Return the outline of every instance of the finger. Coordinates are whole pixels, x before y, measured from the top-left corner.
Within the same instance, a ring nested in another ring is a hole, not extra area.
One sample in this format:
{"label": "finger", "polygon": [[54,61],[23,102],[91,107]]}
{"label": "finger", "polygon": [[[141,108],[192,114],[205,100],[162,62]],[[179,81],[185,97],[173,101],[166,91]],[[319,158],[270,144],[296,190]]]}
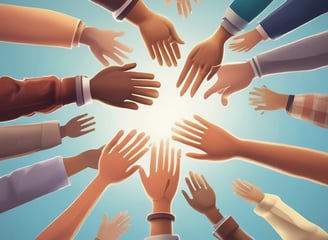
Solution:
{"label": "finger", "polygon": [[177,82],[176,87],[179,88],[183,82],[190,70],[192,66],[192,62],[189,58],[189,56],[186,62],[182,71],[181,72]]}
{"label": "finger", "polygon": [[199,153],[188,153],[185,155],[191,158],[198,159],[205,159],[209,160],[210,159],[210,155],[209,154]]}
{"label": "finger", "polygon": [[103,152],[107,153],[111,152],[110,151],[113,147],[113,145],[114,147],[122,136],[123,136],[124,132],[123,130],[120,130],[108,144],[104,147]]}
{"label": "finger", "polygon": [[120,233],[121,235],[125,233],[129,230],[131,225],[127,224],[128,225],[125,225],[121,227],[120,228]]}
{"label": "finger", "polygon": [[187,0],[187,4],[188,12],[191,13],[192,11],[192,6],[190,2],[190,0]]}
{"label": "finger", "polygon": [[131,220],[131,217],[126,214],[127,215],[122,215],[122,218],[120,222],[119,223],[120,227],[121,226],[128,224]]}
{"label": "finger", "polygon": [[207,130],[207,127],[205,127],[201,125],[198,123],[193,122],[189,120],[183,120],[183,124],[184,123],[189,126],[194,128],[199,131],[203,134],[204,131]]}
{"label": "finger", "polygon": [[134,87],[132,91],[132,94],[135,95],[140,95],[146,97],[153,98],[157,98],[159,96],[159,92],[158,91],[153,89],[143,88]]}
{"label": "finger", "polygon": [[182,14],[182,3],[178,1],[177,0],[177,5],[178,13],[181,17]]}
{"label": "finger", "polygon": [[193,192],[197,191],[196,190],[194,186],[190,180],[190,179],[186,177],[185,180],[186,183],[189,189],[189,190],[193,196]]}
{"label": "finger", "polygon": [[171,46],[169,42],[168,41],[164,41],[165,47],[170,57],[171,61],[172,61],[174,66],[177,66],[177,61]]}
{"label": "finger", "polygon": [[208,128],[209,127],[214,125],[210,122],[206,120],[198,115],[195,114],[193,117],[194,117],[194,119],[204,126],[206,127],[207,130]]}
{"label": "finger", "polygon": [[157,60],[160,66],[164,65],[163,64],[163,62],[161,54],[158,46],[157,45],[153,45],[153,47],[155,54]]}
{"label": "finger", "polygon": [[80,136],[82,136],[94,131],[95,131],[95,128],[92,128],[92,129],[81,131],[80,132]]}
{"label": "finger", "polygon": [[183,144],[193,147],[200,149],[201,145],[202,144],[198,143],[192,142],[183,138],[179,136],[174,136],[176,135],[172,136],[172,139],[175,141],[177,141]]}
{"label": "finger", "polygon": [[79,130],[83,130],[91,126],[95,125],[96,122],[92,122],[90,123],[86,123],[88,124],[81,125],[81,129]]}
{"label": "finger", "polygon": [[140,167],[141,166],[135,165],[137,166],[132,166],[126,173],[126,177],[129,177],[130,176],[137,171]]}
{"label": "finger", "polygon": [[131,80],[132,83],[134,87],[141,87],[154,88],[158,88],[162,85],[161,84],[159,81],[151,80]]}
{"label": "finger", "polygon": [[109,53],[104,53],[106,56],[110,58],[118,64],[121,65],[125,64],[124,63],[118,56],[111,52]]}
{"label": "finger", "polygon": [[164,165],[163,163],[164,168],[163,168],[165,172],[169,173],[171,176],[171,172],[170,165],[172,169],[174,161],[172,162],[172,158],[174,160],[174,156],[172,156],[172,154],[170,158],[170,145],[169,139],[166,139],[164,147],[165,148],[164,159]]}
{"label": "finger", "polygon": [[223,106],[229,105],[228,104],[228,99],[231,94],[235,92],[235,90],[233,88],[229,87],[225,89],[221,96],[221,102]]}
{"label": "finger", "polygon": [[146,43],[146,46],[148,51],[151,58],[152,59],[154,60],[155,58],[155,54],[153,49],[152,44],[148,43]]}
{"label": "finger", "polygon": [[166,5],[169,6],[171,4],[172,0],[166,0]]}
{"label": "finger", "polygon": [[146,148],[146,152],[148,151],[148,147],[146,145],[148,142],[150,138],[149,136],[144,137],[144,135],[141,135],[143,136],[139,138],[137,142],[136,140],[134,143],[135,144],[131,146],[132,148],[128,155],[126,157],[132,161],[136,161],[135,158],[131,159],[133,157],[138,153],[141,151],[144,151]]}
{"label": "finger", "polygon": [[181,159],[181,149],[178,149],[178,150],[176,154],[176,160],[174,176],[175,176],[178,180],[180,175]]}
{"label": "finger", "polygon": [[144,80],[150,79],[154,79],[155,75],[151,73],[141,72],[129,72],[129,75],[131,79],[146,79]]}
{"label": "finger", "polygon": [[115,151],[120,152],[129,142],[137,133],[137,132],[134,128],[133,130],[129,132],[127,136],[115,147]]}
{"label": "finger", "polygon": [[137,104],[133,102],[123,102],[119,104],[117,104],[118,107],[125,108],[129,109],[136,110],[139,108]]}
{"label": "finger", "polygon": [[179,122],[175,122],[175,124],[176,126],[181,128],[185,130],[185,131],[190,133],[200,138],[202,137],[203,133],[203,132],[198,131],[186,125],[184,125]]}
{"label": "finger", "polygon": [[124,44],[120,43],[122,42],[114,41],[114,47],[126,52],[130,52],[129,53],[133,51],[133,49],[129,47]]}
{"label": "finger", "polygon": [[88,115],[88,113],[84,113],[84,114],[79,115],[71,119],[71,121],[80,121],[78,120],[82,119]]}
{"label": "finger", "polygon": [[111,222],[118,224],[120,219],[122,215],[122,212],[120,212],[114,216],[111,220]]}
{"label": "finger", "polygon": [[160,145],[158,153],[157,162],[158,168],[158,172],[163,171],[164,169],[164,142],[162,138],[160,141]]}
{"label": "finger", "polygon": [[205,183],[203,181],[200,175],[196,173],[195,172],[195,176],[198,183],[200,187],[200,189],[206,189]]}
{"label": "finger", "polygon": [[177,33],[175,28],[174,27],[173,23],[172,25],[167,26],[169,27],[170,34],[172,37],[174,41],[175,39],[177,49],[175,49],[175,51],[178,50],[178,52],[176,52],[176,55],[179,60],[180,56],[180,53],[177,43],[179,44],[183,44],[185,43],[180,37]]}
{"label": "finger", "polygon": [[223,87],[220,87],[219,89],[219,84],[217,84],[215,83],[212,87],[207,90],[204,95],[204,99],[207,99],[208,98],[215,93],[220,89]]}
{"label": "finger", "polygon": [[189,173],[191,181],[196,191],[200,190],[201,188],[199,183],[198,183],[196,174],[190,171]]}
{"label": "finger", "polygon": [[[131,162],[131,164],[135,163],[136,162],[140,159],[149,151],[149,147],[145,147],[145,148],[141,150],[141,151],[132,158],[131,159],[129,162]],[[147,142],[149,140],[148,138]]]}
{"label": "finger", "polygon": [[98,60],[99,61],[105,66],[108,66],[109,64],[109,63],[105,58],[103,55],[103,53],[97,49],[97,50],[93,48],[90,48],[90,49],[93,54]]}
{"label": "finger", "polygon": [[205,175],[201,175],[202,181],[203,181],[206,188],[208,189],[212,188],[211,187],[208,183],[205,177],[203,176]]}
{"label": "finger", "polygon": [[139,174],[142,182],[144,186],[147,182],[148,178],[143,168],[141,167],[139,170]]}
{"label": "finger", "polygon": [[183,2],[182,5],[183,14],[186,19],[188,16],[188,12],[187,7],[185,2]]}
{"label": "finger", "polygon": [[182,193],[184,197],[190,206],[193,206],[193,201],[183,189],[182,192]]}
{"label": "finger", "polygon": [[172,66],[172,64],[169,57],[167,52],[162,41],[159,41],[161,42],[157,42],[159,43],[157,44],[162,56],[163,57],[165,62],[168,67]]}
{"label": "finger", "polygon": [[178,44],[176,43],[178,42],[172,42],[171,45],[175,55],[176,59],[180,59],[181,57],[181,55]]}
{"label": "finger", "polygon": [[251,95],[258,96],[262,97],[263,95],[262,91],[252,91],[248,93]]}
{"label": "finger", "polygon": [[136,67],[138,65],[135,63],[128,63],[130,64],[126,64],[120,67],[119,68],[124,71],[127,71],[132,69]]}
{"label": "finger", "polygon": [[87,118],[79,120],[78,119],[78,123],[81,125],[83,125],[83,124],[92,120],[96,117],[92,116]]}
{"label": "finger", "polygon": [[270,108],[269,110],[267,106],[258,106],[253,110],[257,111],[270,110]]}
{"label": "finger", "polygon": [[183,138],[187,138],[187,139],[195,142],[200,143],[201,139],[201,137],[195,136],[191,134],[188,133],[188,132],[180,130],[180,129],[173,127],[171,128],[173,132],[179,135],[185,137]]}
{"label": "finger", "polygon": [[191,97],[193,97],[199,88],[201,84],[205,78],[208,74],[210,70],[210,67],[208,66],[206,67],[205,67],[198,72],[198,75],[195,81],[191,90]]}
{"label": "finger", "polygon": [[184,86],[182,88],[180,92],[180,95],[183,96],[187,90],[188,90],[194,79],[196,74],[197,74],[198,70],[199,69],[198,64],[194,64],[188,76],[186,81],[184,82]]}
{"label": "finger", "polygon": [[157,146],[156,144],[152,144],[151,151],[151,155],[150,170],[150,174],[153,173],[155,173],[157,170]]}
{"label": "finger", "polygon": [[[134,141],[129,144],[130,145],[124,146],[124,149],[121,150],[120,153],[125,157],[126,154],[131,151],[131,149],[147,134],[144,132],[140,133],[139,133],[135,139],[134,140]],[[127,158],[129,159],[128,156]]]}
{"label": "finger", "polygon": [[221,66],[220,63],[219,65],[213,66],[212,66],[210,71],[207,77],[207,80],[210,80],[218,71]]}
{"label": "finger", "polygon": [[153,104],[153,100],[139,96],[135,95],[131,95],[128,99],[134,102],[140,103],[146,105],[151,105]]}

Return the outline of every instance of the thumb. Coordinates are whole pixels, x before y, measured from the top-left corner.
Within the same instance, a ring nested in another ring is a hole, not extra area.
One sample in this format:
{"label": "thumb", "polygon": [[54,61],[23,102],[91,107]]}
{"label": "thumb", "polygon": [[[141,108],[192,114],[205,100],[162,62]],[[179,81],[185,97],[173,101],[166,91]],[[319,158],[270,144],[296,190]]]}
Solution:
{"label": "thumb", "polygon": [[217,92],[219,88],[219,84],[215,83],[212,87],[207,90],[204,95],[204,99],[206,99],[210,97],[212,95]]}
{"label": "thumb", "polygon": [[139,173],[142,183],[145,184],[147,180],[147,177],[145,172],[143,168],[142,167],[139,169]]}
{"label": "thumb", "polygon": [[126,64],[120,67],[123,71],[131,70],[131,69],[135,68],[137,64],[135,63],[129,63],[127,64]]}
{"label": "thumb", "polygon": [[207,154],[193,153],[188,153],[185,155],[191,158],[200,159],[209,159],[209,155]]}
{"label": "thumb", "polygon": [[173,25],[172,26],[171,24],[170,29],[171,27],[170,32],[173,38],[176,42],[180,44],[184,44],[185,42],[180,38],[175,29]]}
{"label": "thumb", "polygon": [[227,106],[228,104],[228,97],[234,92],[233,88],[229,87],[225,89],[221,96],[221,102],[223,106]]}
{"label": "thumb", "polygon": [[191,207],[192,205],[193,207],[193,201],[192,200],[184,190],[182,190],[182,193],[184,197]]}

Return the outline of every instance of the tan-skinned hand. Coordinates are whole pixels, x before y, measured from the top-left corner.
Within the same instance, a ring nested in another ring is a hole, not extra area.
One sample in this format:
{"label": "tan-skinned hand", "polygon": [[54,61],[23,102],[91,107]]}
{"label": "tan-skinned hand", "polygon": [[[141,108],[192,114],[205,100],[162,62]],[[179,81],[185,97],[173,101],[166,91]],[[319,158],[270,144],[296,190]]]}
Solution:
{"label": "tan-skinned hand", "polygon": [[[192,13],[192,8],[191,1],[189,0],[176,0],[177,10],[178,8],[178,13],[180,16],[184,16],[185,18],[189,17],[187,16]],[[166,0],[167,7],[168,6],[170,6],[172,2],[172,0]],[[195,0],[194,2],[198,4],[201,1],[199,0]]]}
{"label": "tan-skinned hand", "polygon": [[129,222],[131,221],[131,217],[129,216],[127,212],[121,212],[116,215],[110,220],[108,222],[107,215],[108,214],[104,214],[103,217],[102,222],[99,228],[97,238],[100,240],[119,240],[119,239],[124,233],[128,231],[130,227]]}
{"label": "tan-skinned hand", "polygon": [[258,188],[255,186],[244,180],[238,179],[232,183],[232,187],[237,195],[249,203],[253,204],[257,204],[261,202],[262,201],[264,197],[264,193]]}
{"label": "tan-skinned hand", "polygon": [[153,80],[154,75],[150,73],[128,71],[136,67],[136,63],[131,63],[120,67],[118,66],[105,68],[93,77],[90,82],[91,93],[92,97],[106,104],[123,108],[134,109],[134,110],[138,109],[138,104],[152,105],[153,101],[152,98],[157,98],[159,94],[155,89],[160,87],[160,82]]}
{"label": "tan-skinned hand", "polygon": [[240,35],[233,38],[231,44],[230,42],[229,48],[233,50],[233,51],[242,52],[247,52],[257,45],[260,42],[264,40],[265,40],[261,34],[256,30],[258,29],[254,29],[250,31]]}
{"label": "tan-skinned hand", "polygon": [[95,130],[95,128],[87,129],[88,127],[92,126],[97,122],[91,122],[94,118],[94,116],[88,117],[87,118],[88,114],[86,113],[77,116],[68,121],[65,125],[61,126],[60,129],[61,137],[63,138],[67,136],[73,138],[79,137],[89,133]]}

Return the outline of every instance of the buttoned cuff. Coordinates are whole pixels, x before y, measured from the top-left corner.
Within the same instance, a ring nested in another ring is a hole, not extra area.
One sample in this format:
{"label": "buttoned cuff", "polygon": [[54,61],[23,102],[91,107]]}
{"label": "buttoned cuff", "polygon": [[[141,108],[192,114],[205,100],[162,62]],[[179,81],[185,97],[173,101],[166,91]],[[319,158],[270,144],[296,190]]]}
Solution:
{"label": "buttoned cuff", "polygon": [[160,235],[156,235],[145,238],[145,240],[179,240],[179,236],[178,235],[162,234]]}
{"label": "buttoned cuff", "polygon": [[90,87],[90,81],[88,77],[84,76],[76,76],[76,104],[79,106],[90,104],[92,101],[92,99]]}
{"label": "buttoned cuff", "polygon": [[271,210],[274,206],[280,199],[278,196],[271,194],[264,193],[264,197],[260,203],[258,204],[254,210],[255,213],[260,216]]}
{"label": "buttoned cuff", "polygon": [[256,56],[254,57],[250,60],[248,61],[250,64],[253,70],[254,76],[259,77],[263,76],[262,75],[262,73],[258,60]]}
{"label": "buttoned cuff", "polygon": [[242,18],[237,14],[229,7],[226,11],[221,21],[221,26],[225,28],[231,35],[234,35],[243,29],[244,29],[248,22]]}
{"label": "buttoned cuff", "polygon": [[265,40],[269,38],[269,36],[265,30],[262,25],[259,24],[256,28],[256,29],[261,36],[263,40]]}
{"label": "buttoned cuff", "polygon": [[230,216],[226,217],[225,217],[218,222],[218,223],[213,226],[214,227],[213,236],[214,236],[218,239],[223,240],[228,239],[229,235],[237,229],[239,228],[239,226],[235,220]]}

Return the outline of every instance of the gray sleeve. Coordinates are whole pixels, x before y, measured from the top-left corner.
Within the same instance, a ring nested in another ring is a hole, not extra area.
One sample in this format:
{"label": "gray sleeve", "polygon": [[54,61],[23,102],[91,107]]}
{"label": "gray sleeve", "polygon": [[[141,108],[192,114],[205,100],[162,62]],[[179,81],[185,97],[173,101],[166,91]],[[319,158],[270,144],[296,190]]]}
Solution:
{"label": "gray sleeve", "polygon": [[69,181],[66,172],[62,157],[54,157],[54,158],[25,167],[14,171],[7,175],[0,177],[0,213],[16,207],[30,201],[69,185]]}
{"label": "gray sleeve", "polygon": [[265,75],[280,73],[285,72],[302,71],[311,70],[326,66],[328,65],[328,31],[327,31],[299,40],[283,46],[264,53],[258,55],[254,57],[250,60],[254,72],[256,76],[261,77]]}
{"label": "gray sleeve", "polygon": [[38,151],[50,148],[61,144],[60,127],[59,122],[55,121],[46,122],[34,124],[30,124],[10,126],[4,126],[0,127],[0,160],[16,157],[29,154]]}

